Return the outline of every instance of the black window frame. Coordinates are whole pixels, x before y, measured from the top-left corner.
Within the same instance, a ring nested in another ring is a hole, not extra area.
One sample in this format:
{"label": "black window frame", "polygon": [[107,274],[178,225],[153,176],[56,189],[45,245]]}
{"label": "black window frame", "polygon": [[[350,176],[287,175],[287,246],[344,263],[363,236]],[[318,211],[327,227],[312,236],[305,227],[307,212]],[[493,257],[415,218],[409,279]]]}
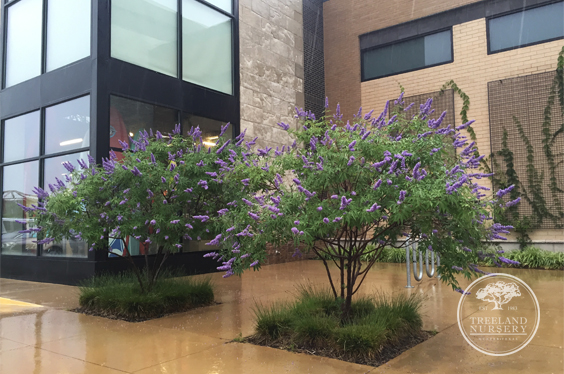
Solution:
{"label": "black window frame", "polygon": [[514,10],[498,14],[492,16],[486,17],[486,28],[487,50],[487,55],[489,55],[508,51],[527,47],[531,46],[550,42],[564,39],[564,36],[523,44],[518,46],[510,47],[498,50],[492,51],[491,48],[490,25],[490,21],[494,19],[500,18],[511,15],[526,12],[530,10],[547,6],[559,3],[564,3],[564,0],[552,0],[537,4],[527,6],[522,9]]}
{"label": "black window frame", "polygon": [[7,51],[7,39],[8,29],[7,31],[9,7],[24,0],[6,0],[2,17],[3,40],[2,41],[2,57],[1,85],[0,88],[3,90],[17,85],[51,72],[63,69],[69,65],[77,63],[81,61],[85,61],[92,58],[93,52],[93,36],[94,34],[92,18],[94,15],[94,4],[96,0],[90,0],[91,12],[90,35],[90,53],[89,55],[52,70],[47,71],[47,32],[48,10],[48,4],[49,0],[42,0],[42,16],[41,39],[41,50],[40,73],[38,76],[30,78],[27,80],[8,87],[6,85],[6,73]]}
{"label": "black window frame", "polygon": [[[449,27],[437,29],[426,33],[417,34],[417,35],[399,40],[397,40],[368,48],[361,49],[360,53],[361,71],[361,83],[366,82],[373,80],[380,79],[392,76],[411,72],[448,64],[454,62],[453,29],[451,25]],[[369,52],[374,50],[409,41],[426,37],[427,36],[442,33],[447,31],[451,32],[450,34],[451,59],[447,61],[434,64],[428,65],[421,67],[393,73],[371,78],[366,78],[364,71],[364,53]]]}
{"label": "black window frame", "polygon": [[109,22],[110,28],[108,48],[107,52],[111,59],[119,60],[124,63],[133,65],[141,68],[146,69],[169,78],[174,78],[201,88],[212,91],[218,94],[233,96],[239,96],[238,89],[235,88],[238,83],[238,78],[235,76],[239,74],[238,65],[239,61],[235,51],[239,50],[238,45],[239,41],[238,24],[238,12],[235,7],[239,4],[237,0],[231,0],[232,12],[228,12],[204,0],[193,0],[206,6],[217,12],[230,18],[231,26],[231,78],[232,90],[230,94],[189,81],[183,79],[183,51],[182,18],[182,4],[183,0],[177,0],[177,35],[177,69],[176,76],[172,76],[140,65],[113,57],[111,52],[112,44],[111,30],[112,26],[112,0],[109,0]]}
{"label": "black window frame", "polygon": [[[92,128],[92,115],[93,111],[92,96],[90,92],[74,97],[65,99],[57,102],[12,116],[4,118],[0,121],[0,148],[0,190],[3,202],[3,194],[4,167],[27,163],[28,162],[38,161],[38,187],[45,189],[44,180],[45,173],[44,160],[46,159],[78,153],[92,151],[92,145],[90,142],[88,147],[84,147],[55,153],[45,154],[45,141],[46,109],[78,99],[85,97],[90,97],[90,128]],[[27,158],[8,162],[4,162],[4,145],[5,121],[32,113],[39,111],[39,155],[35,157]],[[43,245],[37,245],[36,257],[42,257]],[[3,203],[0,206],[0,219],[3,219]],[[75,258],[82,260],[88,260],[89,255],[86,257]],[[0,244],[2,239],[0,232]]]}

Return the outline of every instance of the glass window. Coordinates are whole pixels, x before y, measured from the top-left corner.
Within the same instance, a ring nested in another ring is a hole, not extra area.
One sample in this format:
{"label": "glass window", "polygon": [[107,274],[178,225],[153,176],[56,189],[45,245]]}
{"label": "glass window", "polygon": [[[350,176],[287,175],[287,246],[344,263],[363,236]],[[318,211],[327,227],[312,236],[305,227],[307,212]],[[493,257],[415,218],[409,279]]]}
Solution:
{"label": "glass window", "polygon": [[86,96],[47,108],[45,112],[45,154],[57,153],[70,150],[89,147],[90,123],[90,96]]}
{"label": "glass window", "polygon": [[154,132],[159,131],[164,135],[171,133],[178,122],[177,111],[172,109],[157,106],[115,96],[111,96],[110,103],[110,147],[122,149],[118,140],[126,141],[130,135],[133,139],[137,139],[139,135],[139,131],[147,130],[149,133],[150,129]]}
{"label": "glass window", "polygon": [[176,77],[178,75],[177,68],[177,0],[113,0],[111,12],[111,53],[112,57],[162,73]]}
{"label": "glass window", "polygon": [[397,74],[440,64],[447,63],[452,61],[452,42],[451,31],[449,30],[406,41],[400,42],[390,45],[370,50],[362,51],[362,79],[367,80]]}
{"label": "glass window", "polygon": [[10,162],[39,156],[39,141],[40,115],[39,111],[30,113],[4,121],[4,162]]}
{"label": "glass window", "polygon": [[[53,184],[57,183],[57,178],[65,183],[68,172],[63,165],[63,163],[68,162],[72,163],[77,169],[79,167],[77,160],[81,159],[87,163],[88,152],[80,152],[78,153],[44,159],[44,182],[45,190],[49,192],[50,191],[49,184]],[[76,257],[87,257],[88,247],[86,242],[72,238],[68,238],[58,242],[50,243],[43,246],[41,253],[42,256],[53,256]]]}
{"label": "glass window", "polygon": [[[183,114],[182,127],[185,132],[189,131],[191,127],[199,127],[202,132],[202,139],[205,147],[215,146],[215,144],[221,131],[221,126],[225,125],[225,122],[215,120],[207,118],[196,116],[189,114]],[[224,136],[228,137],[228,138],[232,137],[232,126],[230,126],[227,132]]]}
{"label": "glass window", "polygon": [[217,7],[230,13],[232,13],[232,0],[206,0],[207,2],[216,6]]}
{"label": "glass window", "polygon": [[183,79],[187,81],[225,93],[232,94],[232,27],[230,18],[194,0],[182,0],[182,41]]}
{"label": "glass window", "polygon": [[73,62],[90,55],[91,4],[91,0],[48,0],[47,25],[47,71],[53,70]]}
{"label": "glass window", "polygon": [[22,234],[18,232],[34,227],[34,221],[16,204],[20,204],[28,207],[32,204],[37,204],[37,197],[32,191],[34,187],[38,186],[39,164],[38,160],[4,167],[3,171],[2,230],[2,255],[36,255],[37,251],[37,245],[32,242],[37,240],[36,234]]}
{"label": "glass window", "polygon": [[11,86],[40,75],[41,74],[42,30],[42,0],[26,0],[15,3],[7,8],[6,75],[6,87]]}
{"label": "glass window", "polygon": [[110,252],[108,253],[108,257],[120,257],[124,255],[124,251],[125,249],[129,250],[131,256],[136,256],[148,254],[156,254],[158,251],[158,247],[157,243],[153,243],[149,244],[138,240],[131,236],[127,236],[125,239],[125,246],[121,239],[109,239],[108,243],[109,243]]}
{"label": "glass window", "polygon": [[489,20],[489,35],[490,51],[493,52],[520,47],[539,42],[564,37],[564,2],[552,4],[492,19]]}
{"label": "glass window", "polygon": [[79,168],[77,160],[81,159],[87,163],[89,152],[81,152],[56,157],[48,158],[44,159],[44,182],[45,190],[49,192],[49,184],[56,184],[57,182],[56,178],[66,183],[66,175],[69,173],[63,165],[64,162],[69,162],[75,166],[75,168]]}

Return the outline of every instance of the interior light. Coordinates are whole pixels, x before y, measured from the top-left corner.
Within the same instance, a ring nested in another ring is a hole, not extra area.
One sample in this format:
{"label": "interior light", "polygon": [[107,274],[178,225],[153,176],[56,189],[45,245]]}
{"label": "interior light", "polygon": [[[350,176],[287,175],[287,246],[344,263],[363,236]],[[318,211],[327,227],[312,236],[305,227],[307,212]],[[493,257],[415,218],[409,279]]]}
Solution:
{"label": "interior light", "polygon": [[73,139],[61,142],[60,145],[61,146],[65,146],[79,143],[83,142],[83,139],[81,138],[76,138],[78,139]]}
{"label": "interior light", "polygon": [[208,139],[212,140],[217,139],[220,137],[218,136],[213,136],[208,138]]}
{"label": "interior light", "polygon": [[215,146],[217,145],[213,142],[203,141],[203,144],[211,147],[214,146]]}
{"label": "interior light", "polygon": [[129,132],[129,136],[132,137],[135,135],[131,132]]}

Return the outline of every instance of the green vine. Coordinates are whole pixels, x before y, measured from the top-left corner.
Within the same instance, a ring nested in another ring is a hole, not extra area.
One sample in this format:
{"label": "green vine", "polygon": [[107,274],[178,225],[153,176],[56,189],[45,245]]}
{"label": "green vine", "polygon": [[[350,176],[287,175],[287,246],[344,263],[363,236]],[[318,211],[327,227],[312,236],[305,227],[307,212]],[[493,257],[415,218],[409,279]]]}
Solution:
{"label": "green vine", "polygon": [[[439,95],[443,95],[445,90],[452,89],[455,93],[459,95],[463,102],[462,110],[460,111],[461,121],[463,124],[468,122],[468,113],[470,105],[470,99],[468,95],[460,89],[456,83],[452,80],[450,80],[441,87]],[[476,135],[472,127],[468,126],[466,129],[469,133],[472,140],[476,142]]]}
{"label": "green vine", "polygon": [[[564,192],[558,184],[556,174],[563,161],[556,162],[556,157],[563,156],[563,152],[554,154],[553,149],[557,136],[564,133],[564,123],[552,134],[551,125],[553,109],[557,97],[560,105],[562,118],[564,118],[564,46],[558,56],[556,75],[552,83],[544,113],[542,128],[542,149],[547,161],[549,174],[549,188],[551,192],[551,199],[557,214],[552,214],[547,205],[547,200],[544,195],[542,187],[545,176],[544,171],[539,173],[536,169],[534,163],[535,158],[534,148],[520,121],[513,115],[513,121],[526,149],[527,156],[526,175],[526,187],[520,180],[515,168],[514,155],[508,144],[508,131],[503,128],[502,149],[481,160],[482,172],[491,173],[490,162],[498,171],[500,167],[497,157],[500,157],[505,165],[505,175],[495,175],[491,177],[492,185],[497,188],[504,189],[512,185],[516,186],[509,194],[511,200],[523,197],[529,204],[534,212],[530,215],[520,216],[518,206],[513,206],[503,212],[494,212],[502,224],[510,224],[514,226],[521,249],[530,244],[531,240],[529,234],[533,230],[539,228],[545,219],[550,219],[554,224],[556,228],[562,228],[564,220],[564,210],[558,194]],[[468,113],[470,102],[469,97],[458,87],[454,81],[450,80],[440,88],[441,95],[448,88],[452,89],[463,99],[463,106],[460,113],[462,123],[468,122]],[[469,126],[467,129],[472,140],[476,141],[475,131]]]}

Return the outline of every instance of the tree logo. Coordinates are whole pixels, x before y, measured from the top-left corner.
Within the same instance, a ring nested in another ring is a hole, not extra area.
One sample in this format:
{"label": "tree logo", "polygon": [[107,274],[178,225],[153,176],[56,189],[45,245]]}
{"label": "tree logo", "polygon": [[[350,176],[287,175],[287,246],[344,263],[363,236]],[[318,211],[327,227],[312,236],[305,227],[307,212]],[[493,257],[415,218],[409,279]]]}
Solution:
{"label": "tree logo", "polygon": [[524,348],[533,338],[538,328],[540,319],[540,311],[538,301],[531,288],[519,278],[509,274],[497,273],[478,278],[467,287],[459,302],[457,315],[459,328],[465,340],[474,348],[483,353],[494,356],[503,356],[513,354]]}
{"label": "tree logo", "polygon": [[521,295],[518,285],[514,282],[510,283],[506,283],[502,281],[499,281],[495,283],[490,283],[485,287],[478,290],[476,294],[476,297],[481,300],[495,303],[495,307],[491,310],[502,310],[501,305],[507,304],[512,298],[517,297]]}

